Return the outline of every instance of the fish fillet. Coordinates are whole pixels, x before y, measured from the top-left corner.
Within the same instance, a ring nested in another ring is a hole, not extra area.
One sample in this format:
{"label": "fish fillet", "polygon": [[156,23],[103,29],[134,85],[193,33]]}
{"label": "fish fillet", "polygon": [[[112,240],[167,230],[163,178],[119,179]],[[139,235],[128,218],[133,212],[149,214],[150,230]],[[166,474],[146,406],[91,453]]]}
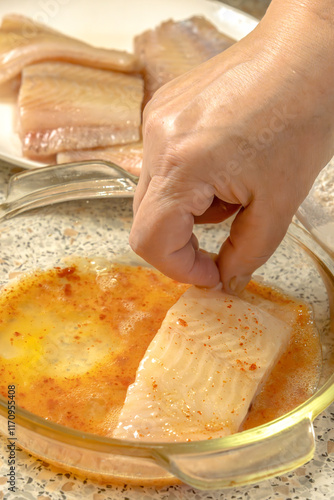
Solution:
{"label": "fish fillet", "polygon": [[0,84],[20,74],[25,66],[38,62],[54,60],[72,62],[87,66],[105,69],[116,70],[124,72],[133,72],[139,70],[138,61],[134,55],[123,51],[108,49],[98,48],[55,31],[24,16],[12,14],[4,17],[0,29]]}
{"label": "fish fillet", "polygon": [[201,289],[191,286],[168,312],[160,329],[146,351],[137,371],[135,382],[130,386],[113,437],[127,439],[140,439],[148,441],[182,441],[208,439],[225,436],[237,432],[246,416],[251,403],[289,342],[292,328],[289,323],[283,321],[245,300],[226,294],[220,289]]}
{"label": "fish fillet", "polygon": [[139,177],[141,171],[143,154],[143,146],[142,142],[137,142],[114,147],[86,150],[70,151],[59,153],[57,156],[57,162],[58,164],[70,162],[76,162],[90,160],[106,160],[114,163],[130,173]]}
{"label": "fish fillet", "polygon": [[170,20],[163,23],[153,30],[148,30],[134,38],[134,50],[144,68],[145,86],[145,104],[157,89],[168,82],[223,51],[233,44],[233,40],[218,31],[208,20],[200,16],[195,16],[186,20],[178,22]]}
{"label": "fish fillet", "polygon": [[85,67],[69,63],[52,62],[48,63],[40,63],[26,67],[22,74],[22,82],[18,98],[19,108],[20,131],[23,147],[23,155],[35,159],[41,159],[62,151],[103,147],[139,141],[140,137],[141,115],[141,106],[143,95],[143,81],[141,77],[115,72]]}

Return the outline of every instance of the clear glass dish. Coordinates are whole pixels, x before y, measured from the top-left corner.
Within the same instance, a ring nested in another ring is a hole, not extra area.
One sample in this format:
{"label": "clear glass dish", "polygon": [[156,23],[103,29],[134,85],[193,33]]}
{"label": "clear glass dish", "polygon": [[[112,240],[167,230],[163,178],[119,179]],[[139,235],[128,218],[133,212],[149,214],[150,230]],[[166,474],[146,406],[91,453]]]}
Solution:
{"label": "clear glass dish", "polygon": [[334,157],[320,173],[314,183],[307,197],[300,207],[296,215],[300,221],[308,230],[319,244],[327,250],[330,255],[334,258]]}
{"label": "clear glass dish", "polygon": [[[269,283],[312,304],[316,323],[320,333],[323,353],[322,371],[317,392],[311,398],[288,414],[265,425],[220,439],[185,443],[142,443],[105,438],[81,432],[47,421],[20,408],[16,409],[16,435],[18,445],[36,456],[65,469],[102,481],[148,485],[164,485],[182,481],[197,488],[216,489],[247,484],[289,471],[303,464],[313,456],[315,444],[313,419],[334,401],[334,260],[303,228],[292,224],[286,237],[271,259],[256,274]],[[140,263],[128,247],[128,236],[132,220],[132,200],[124,196],[118,182],[120,172],[98,166],[69,167],[61,173],[58,166],[56,175],[51,169],[26,172],[15,177],[10,182],[7,200],[0,208],[0,287],[5,287],[17,274],[37,269],[46,269],[59,265],[65,256],[99,256],[112,260]],[[196,233],[204,249],[216,252],[229,230],[228,222],[217,225],[197,226]],[[8,421],[7,400],[0,396],[0,431],[8,438]],[[95,181],[88,181],[88,168],[90,177],[95,171]]]}

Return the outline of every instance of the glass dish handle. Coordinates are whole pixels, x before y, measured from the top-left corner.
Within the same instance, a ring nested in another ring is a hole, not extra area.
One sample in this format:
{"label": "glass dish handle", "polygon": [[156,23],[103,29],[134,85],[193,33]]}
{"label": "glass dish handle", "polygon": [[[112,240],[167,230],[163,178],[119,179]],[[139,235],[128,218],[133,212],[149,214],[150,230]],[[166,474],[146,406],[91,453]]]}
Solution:
{"label": "glass dish handle", "polygon": [[240,448],[214,450],[199,454],[166,453],[162,450],[155,452],[155,458],[162,466],[182,481],[196,488],[205,489],[213,489],[240,486],[253,482],[260,481],[292,470],[304,464],[313,457],[315,446],[314,430],[311,418],[304,418],[303,420],[293,424],[288,428],[283,429],[276,435],[266,433],[246,445],[241,443]]}
{"label": "glass dish handle", "polygon": [[7,194],[5,202],[0,205],[0,219],[5,219],[31,209],[55,203],[79,199],[103,198],[107,196],[118,197],[133,197],[138,180],[139,179],[113,163],[105,161],[87,161],[85,162],[72,163],[43,167],[18,173],[10,178],[7,188]]}

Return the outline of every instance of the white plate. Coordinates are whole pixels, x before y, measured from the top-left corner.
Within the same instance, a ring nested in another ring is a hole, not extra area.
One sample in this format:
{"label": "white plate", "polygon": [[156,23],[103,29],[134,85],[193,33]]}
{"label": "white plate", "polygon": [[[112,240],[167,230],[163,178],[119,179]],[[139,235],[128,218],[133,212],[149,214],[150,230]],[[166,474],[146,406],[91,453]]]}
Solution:
{"label": "white plate", "polygon": [[[83,40],[97,46],[122,49],[132,51],[132,42],[134,35],[138,34],[147,29],[155,27],[161,22],[168,19],[180,20],[196,14],[203,15],[212,22],[223,32],[235,39],[239,40],[251,31],[257,25],[257,20],[218,1],[202,0],[31,0],[16,0],[6,1],[2,0],[0,4],[0,18],[9,13],[18,13],[23,14],[72,36]],[[26,168],[33,168],[43,164],[28,160],[22,157],[20,140],[16,131],[16,93],[10,85],[4,85],[0,90],[0,158],[17,164]]]}

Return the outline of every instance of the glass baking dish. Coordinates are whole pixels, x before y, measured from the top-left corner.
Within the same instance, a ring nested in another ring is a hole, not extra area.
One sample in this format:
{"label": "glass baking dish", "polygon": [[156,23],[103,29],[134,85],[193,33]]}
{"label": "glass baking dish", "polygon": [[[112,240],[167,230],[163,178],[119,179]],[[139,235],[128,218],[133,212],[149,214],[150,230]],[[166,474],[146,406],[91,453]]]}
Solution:
{"label": "glass baking dish", "polygon": [[334,258],[334,157],[320,173],[316,179],[307,197],[300,207],[296,214],[301,223],[305,226],[319,244]]}
{"label": "glass baking dish", "polygon": [[[312,304],[315,319],[321,338],[323,357],[322,369],[317,392],[306,402],[282,417],[265,425],[219,439],[182,443],[142,443],[105,438],[81,432],[50,422],[17,407],[15,420],[17,442],[22,448],[52,464],[99,481],[145,485],[166,485],[182,481],[197,488],[208,489],[226,488],[259,481],[294,469],[312,458],[315,445],[313,419],[334,401],[334,260],[302,227],[292,224],[287,235],[273,256],[257,273],[258,278]],[[132,220],[132,196],[137,180],[108,165],[99,163],[42,169],[17,175],[9,183],[7,200],[0,208],[0,287],[4,287],[19,274],[38,269],[46,269],[59,265],[65,256],[103,257],[113,261],[124,261],[135,264],[143,264],[129,249],[128,238]],[[196,232],[202,247],[215,253],[228,233],[229,222],[216,225],[197,226]],[[8,438],[8,417],[7,400],[0,396],[0,431]]]}

